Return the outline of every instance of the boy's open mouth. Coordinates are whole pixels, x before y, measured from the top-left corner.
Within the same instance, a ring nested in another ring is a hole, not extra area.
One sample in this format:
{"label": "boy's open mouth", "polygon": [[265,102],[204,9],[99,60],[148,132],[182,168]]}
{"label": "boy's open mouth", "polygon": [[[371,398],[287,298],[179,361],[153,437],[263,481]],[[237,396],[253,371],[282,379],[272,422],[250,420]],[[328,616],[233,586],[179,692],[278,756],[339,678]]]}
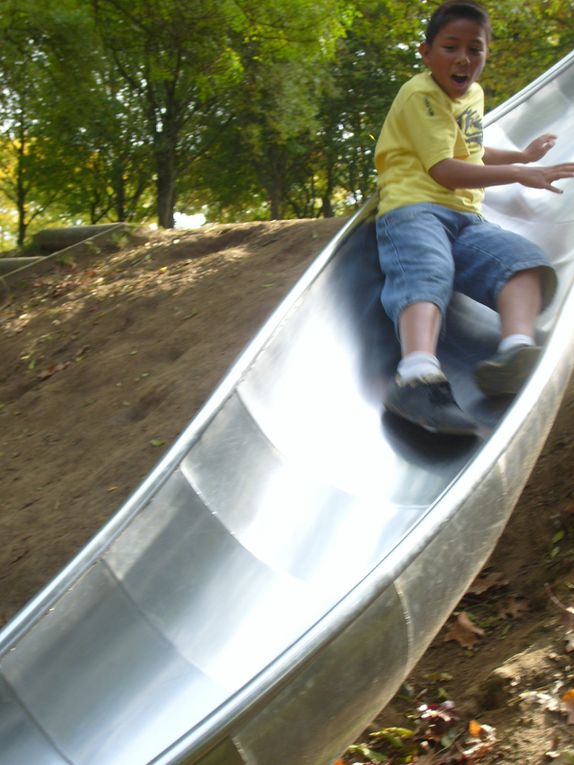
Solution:
{"label": "boy's open mouth", "polygon": [[459,84],[463,84],[468,81],[468,75],[466,75],[452,74],[452,79]]}

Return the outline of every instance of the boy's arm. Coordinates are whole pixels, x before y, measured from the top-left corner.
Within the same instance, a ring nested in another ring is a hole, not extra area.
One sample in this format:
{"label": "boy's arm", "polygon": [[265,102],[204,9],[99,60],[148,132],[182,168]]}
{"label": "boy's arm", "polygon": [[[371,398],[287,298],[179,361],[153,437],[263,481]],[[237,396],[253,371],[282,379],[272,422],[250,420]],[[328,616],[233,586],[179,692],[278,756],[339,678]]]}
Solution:
{"label": "boy's arm", "polygon": [[543,157],[556,143],[557,137],[551,134],[545,134],[532,141],[523,151],[515,150],[503,150],[489,147],[485,147],[483,160],[485,165],[495,165],[521,163],[526,164],[537,161]]}
{"label": "boy's arm", "polygon": [[441,185],[451,189],[464,188],[479,188],[509,184],[517,182],[527,187],[545,189],[558,193],[563,193],[560,189],[552,185],[557,180],[574,177],[574,163],[566,163],[549,167],[529,166],[522,164],[540,159],[555,144],[555,136],[545,135],[535,140],[522,152],[512,152],[501,150],[485,150],[485,165],[474,165],[464,160],[446,159],[439,162],[429,169],[429,173],[434,180]]}

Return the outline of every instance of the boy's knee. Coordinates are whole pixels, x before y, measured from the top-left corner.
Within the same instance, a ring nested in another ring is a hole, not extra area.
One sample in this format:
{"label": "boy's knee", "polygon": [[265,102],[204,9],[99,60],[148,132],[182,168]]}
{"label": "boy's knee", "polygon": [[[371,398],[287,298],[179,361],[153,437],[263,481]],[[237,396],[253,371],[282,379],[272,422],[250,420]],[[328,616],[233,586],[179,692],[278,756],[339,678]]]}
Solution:
{"label": "boy's knee", "polygon": [[513,272],[505,282],[499,292],[499,296],[508,287],[525,296],[531,293],[535,293],[540,296],[541,310],[544,310],[552,301],[557,289],[557,276],[553,266],[542,264],[524,268]]}

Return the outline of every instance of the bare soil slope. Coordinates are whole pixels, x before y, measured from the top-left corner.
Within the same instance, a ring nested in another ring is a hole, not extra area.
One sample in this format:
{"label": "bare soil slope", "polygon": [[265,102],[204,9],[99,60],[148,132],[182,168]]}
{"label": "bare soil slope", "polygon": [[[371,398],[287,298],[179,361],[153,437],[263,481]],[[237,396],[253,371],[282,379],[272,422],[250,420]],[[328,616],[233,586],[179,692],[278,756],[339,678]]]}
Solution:
{"label": "bare soil slope", "polygon": [[[0,541],[0,625],[10,618],[77,553],[143,479],[196,412],[235,358],[316,254],[345,221],[334,219],[208,226],[201,230],[142,234],[119,252],[89,255],[45,274],[30,277],[0,295]],[[568,608],[573,601],[574,457],[574,390],[568,394],[547,445],[489,567],[493,585],[468,597],[461,606],[485,632],[465,649],[459,640],[444,641],[448,627],[437,639],[398,699],[386,710],[377,725],[402,725],[421,702],[450,696],[464,724],[473,717],[496,727],[498,742],[482,762],[543,763],[547,751],[563,752],[574,730],[561,710],[550,711],[542,696],[527,701],[519,695],[532,690],[558,700],[574,681],[563,611],[549,597],[545,582]],[[398,754],[381,754],[379,762],[399,763]],[[498,678],[500,666],[511,667],[508,683]],[[370,761],[355,752],[348,761]]]}

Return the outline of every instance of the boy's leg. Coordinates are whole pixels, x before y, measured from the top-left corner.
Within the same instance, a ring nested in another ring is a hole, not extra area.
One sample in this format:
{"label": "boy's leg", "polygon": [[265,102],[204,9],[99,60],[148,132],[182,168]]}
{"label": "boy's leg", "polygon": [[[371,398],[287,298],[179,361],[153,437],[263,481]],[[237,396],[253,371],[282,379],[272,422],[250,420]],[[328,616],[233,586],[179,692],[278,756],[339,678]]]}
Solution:
{"label": "boy's leg", "polygon": [[535,343],[535,327],[538,314],[551,300],[555,292],[557,282],[556,275],[544,253],[536,244],[513,232],[506,230],[481,218],[466,226],[456,241],[453,253],[457,268],[454,288],[499,312],[503,337],[494,356],[478,364],[475,370],[475,380],[485,395],[513,395],[519,391],[536,362],[540,352]]}
{"label": "boy's leg", "polygon": [[542,306],[541,276],[538,269],[527,269],[516,274],[507,282],[498,295],[497,306],[501,323],[501,340],[496,354],[478,365],[475,371],[475,379],[480,389],[488,396],[516,394],[527,378],[538,359],[541,350],[536,344],[535,337],[536,321]]}
{"label": "boy's leg", "polygon": [[448,382],[435,355],[443,315],[450,299],[454,274],[449,233],[431,208],[437,208],[432,205],[417,205],[393,211],[377,220],[377,234],[381,267],[386,278],[381,298],[386,311],[394,323],[401,343],[401,358],[396,375],[389,384],[384,401],[386,409],[430,431],[467,435],[476,433],[476,423],[464,414],[455,402]]}
{"label": "boy's leg", "polygon": [[442,321],[440,310],[434,303],[421,301],[407,306],[401,313],[399,320],[399,328],[402,357],[414,352],[422,352],[435,355]]}
{"label": "boy's leg", "polygon": [[471,435],[477,432],[477,424],[461,410],[454,398],[448,381],[441,369],[440,364],[435,354],[439,335],[442,317],[439,308],[432,303],[422,301],[408,305],[400,315],[399,322],[402,357],[397,369],[397,374],[388,387],[385,399],[385,407],[390,411],[432,432],[462,435]]}
{"label": "boy's leg", "polygon": [[503,339],[516,335],[524,335],[530,337],[534,344],[536,321],[542,306],[541,282],[539,269],[528,269],[517,273],[511,278],[500,291],[497,300],[497,306],[501,322],[501,334]]}
{"label": "boy's leg", "polygon": [[401,346],[401,360],[397,368],[397,373],[402,383],[443,373],[440,364],[436,355],[436,351],[442,318],[439,308],[432,302],[418,302],[408,305],[401,313],[399,319],[399,334]]}

